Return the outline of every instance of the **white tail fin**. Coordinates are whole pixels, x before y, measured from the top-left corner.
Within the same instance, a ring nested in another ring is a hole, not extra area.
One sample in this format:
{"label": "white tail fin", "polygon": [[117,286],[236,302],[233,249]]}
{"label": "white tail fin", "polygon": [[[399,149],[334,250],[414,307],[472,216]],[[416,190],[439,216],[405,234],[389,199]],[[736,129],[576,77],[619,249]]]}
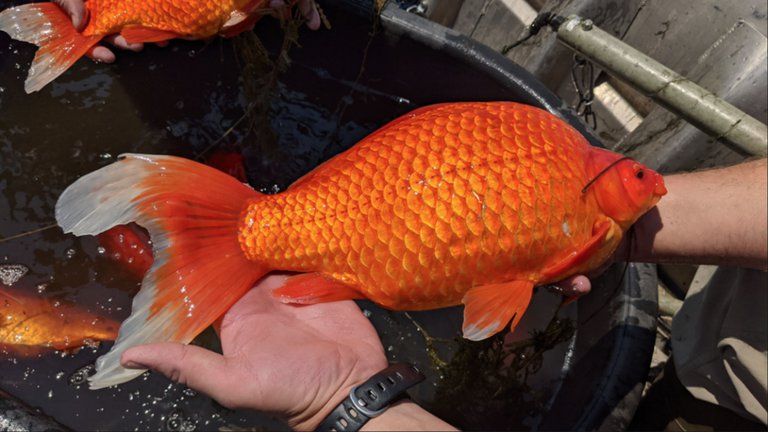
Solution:
{"label": "white tail fin", "polygon": [[39,47],[31,66],[25,84],[25,90],[28,94],[39,90],[64,72],[81,57],[87,53],[101,38],[101,36],[84,36],[77,32],[69,18],[55,3],[47,2],[29,4],[4,10],[0,14],[0,31],[6,32],[14,39],[32,43]]}
{"label": "white tail fin", "polygon": [[81,178],[65,190],[56,204],[56,220],[65,231],[80,235],[95,235],[119,224],[135,222],[147,229],[153,241],[154,263],[144,278],[141,290],[134,299],[130,317],[123,322],[115,344],[109,352],[96,361],[96,374],[90,378],[90,388],[95,389],[125,382],[141,374],[143,370],[124,369],[120,364],[120,355],[128,348],[140,344],[169,341],[187,343],[219,317],[252,286],[255,281],[268,271],[245,258],[238,241],[239,218],[249,199],[259,197],[259,193],[216,169],[178,157],[146,155],[122,155],[118,161]]}

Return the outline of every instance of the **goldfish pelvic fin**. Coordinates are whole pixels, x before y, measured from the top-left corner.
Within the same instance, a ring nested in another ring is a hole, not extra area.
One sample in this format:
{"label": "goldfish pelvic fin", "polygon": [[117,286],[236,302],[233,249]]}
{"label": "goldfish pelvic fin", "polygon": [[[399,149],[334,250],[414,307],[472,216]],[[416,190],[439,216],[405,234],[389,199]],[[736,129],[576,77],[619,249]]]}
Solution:
{"label": "goldfish pelvic fin", "polygon": [[236,10],[231,13],[231,15],[229,19],[220,30],[219,34],[224,37],[233,37],[243,32],[252,28],[257,21],[261,18],[262,14],[257,14],[255,13],[249,14]]}
{"label": "goldfish pelvic fin", "polygon": [[530,281],[514,281],[505,283],[473,287],[466,293],[462,301],[465,307],[464,311],[463,334],[466,339],[477,341],[485,339],[497,333],[504,328],[508,322],[512,319],[511,330],[515,328],[529,304],[533,291],[534,283]]}
{"label": "goldfish pelvic fin", "polygon": [[0,31],[6,32],[14,39],[34,44],[39,47],[30,67],[28,76],[25,82],[25,92],[31,93],[39,90],[64,72],[91,49],[100,40],[102,36],[84,36],[76,31],[68,15],[54,3],[50,2],[23,5],[7,9],[0,13]]}
{"label": "goldfish pelvic fin", "polygon": [[125,38],[128,43],[141,43],[162,42],[181,37],[178,33],[164,30],[138,26],[127,26],[121,30],[120,34]]}
{"label": "goldfish pelvic fin", "polygon": [[363,298],[362,294],[352,285],[337,280],[327,275],[320,273],[306,273],[289,277],[284,285],[272,291],[273,297],[284,303],[311,304]]}
{"label": "goldfish pelvic fin", "polygon": [[154,262],[144,278],[141,289],[134,299],[130,317],[122,323],[114,347],[96,361],[97,373],[90,378],[90,387],[95,389],[122,383],[139,375],[144,371],[124,368],[120,365],[120,357],[127,348],[141,344],[169,341],[187,343],[219,317],[236,301],[268,270],[246,259],[238,240],[239,220],[247,202],[261,195],[228,175],[210,167],[178,157],[149,155],[122,155],[118,161],[80,178],[63,192],[56,205],[56,220],[65,231],[80,235],[95,235],[117,225],[135,222],[148,230],[153,243]]}
{"label": "goldfish pelvic fin", "polygon": [[559,276],[563,276],[570,270],[584,264],[598,251],[610,232],[613,222],[607,218],[603,220],[597,221],[593,227],[592,237],[578,250],[571,253],[565,258],[551,266],[546,268],[542,272],[543,279],[560,279]]}

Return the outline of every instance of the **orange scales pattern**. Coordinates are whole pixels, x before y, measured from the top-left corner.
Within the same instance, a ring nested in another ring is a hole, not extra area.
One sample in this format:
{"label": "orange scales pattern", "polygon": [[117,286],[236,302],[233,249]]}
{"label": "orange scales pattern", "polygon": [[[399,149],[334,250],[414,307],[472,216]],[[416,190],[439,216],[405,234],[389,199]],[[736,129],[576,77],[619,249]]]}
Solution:
{"label": "orange scales pattern", "polygon": [[428,309],[459,304],[470,287],[516,280],[546,283],[557,279],[544,280],[542,271],[582,247],[593,235],[593,223],[601,214],[592,195],[580,191],[589,180],[586,165],[589,144],[565,123],[540,110],[514,103],[478,104],[433,105],[396,120],[308,174],[282,193],[252,200],[241,222],[240,242],[248,258],[268,268],[306,272],[319,272],[358,290],[361,296],[393,309]]}
{"label": "orange scales pattern", "polygon": [[171,32],[183,37],[192,38],[202,38],[216,35],[234,10],[243,10],[254,2],[250,0],[225,0],[221,1],[205,0],[88,0],[86,6],[91,18],[83,34],[87,36],[92,35],[103,35],[120,32],[125,26],[135,26]]}

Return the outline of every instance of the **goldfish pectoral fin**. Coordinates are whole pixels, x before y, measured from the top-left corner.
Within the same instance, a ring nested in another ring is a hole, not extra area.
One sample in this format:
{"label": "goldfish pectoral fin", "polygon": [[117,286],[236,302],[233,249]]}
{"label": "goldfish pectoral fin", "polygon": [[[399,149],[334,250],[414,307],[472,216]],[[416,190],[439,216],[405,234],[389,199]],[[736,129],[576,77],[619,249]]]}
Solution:
{"label": "goldfish pectoral fin", "polygon": [[120,34],[125,38],[128,43],[141,43],[162,42],[181,37],[182,36],[177,33],[169,31],[145,27],[139,26],[127,26],[121,30]]}
{"label": "goldfish pectoral fin", "polygon": [[465,307],[464,311],[463,334],[466,339],[478,341],[485,339],[501,331],[511,319],[511,331],[515,328],[529,304],[533,291],[534,283],[530,281],[513,281],[505,283],[480,286],[471,288],[465,295],[462,301]]}
{"label": "goldfish pectoral fin", "polygon": [[542,279],[548,279],[555,278],[588,261],[602,246],[615,222],[607,218],[602,220],[597,221],[593,227],[592,237],[579,249],[574,251],[558,262],[546,268],[542,272]]}
{"label": "goldfish pectoral fin", "polygon": [[228,38],[233,37],[247,30],[250,30],[261,17],[261,14],[247,14],[240,11],[236,10],[231,13],[229,20],[222,26],[219,32],[220,36]]}
{"label": "goldfish pectoral fin", "polygon": [[56,220],[65,231],[80,235],[95,235],[117,225],[134,222],[147,229],[153,243],[154,260],[142,283],[142,288],[133,300],[131,316],[123,322],[114,345],[108,353],[98,359],[96,365],[97,373],[89,379],[93,389],[122,383],[140,375],[143,371],[123,368],[120,363],[121,354],[129,348],[141,344],[169,341],[187,343],[224,313],[235,302],[268,270],[248,260],[240,247],[238,236],[241,215],[246,204],[261,195],[230,176],[213,168],[182,158],[152,155],[122,155],[118,161],[80,178],[63,192],[56,205]]}
{"label": "goldfish pectoral fin", "polygon": [[306,273],[288,277],[284,285],[272,291],[273,297],[284,303],[307,304],[311,304],[363,298],[362,294],[353,286],[350,284],[339,281],[331,277],[321,273]]}
{"label": "goldfish pectoral fin", "polygon": [[0,14],[0,31],[6,32],[14,39],[34,44],[39,47],[36,53],[29,70],[29,74],[25,82],[25,92],[31,93],[39,90],[64,72],[81,57],[87,53],[101,38],[101,36],[84,36],[76,31],[69,16],[58,6],[51,2],[43,2],[24,5],[3,10]]}

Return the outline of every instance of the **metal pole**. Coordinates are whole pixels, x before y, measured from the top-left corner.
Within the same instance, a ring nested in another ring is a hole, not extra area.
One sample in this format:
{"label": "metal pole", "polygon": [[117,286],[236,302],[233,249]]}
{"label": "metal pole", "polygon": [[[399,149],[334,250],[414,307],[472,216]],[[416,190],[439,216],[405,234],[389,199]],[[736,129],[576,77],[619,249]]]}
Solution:
{"label": "metal pole", "polygon": [[571,15],[556,28],[558,38],[562,43],[598,64],[609,73],[623,80],[700,129],[742,153],[763,156],[768,155],[768,129],[766,125],[743,112],[715,95],[595,26],[591,20]]}

